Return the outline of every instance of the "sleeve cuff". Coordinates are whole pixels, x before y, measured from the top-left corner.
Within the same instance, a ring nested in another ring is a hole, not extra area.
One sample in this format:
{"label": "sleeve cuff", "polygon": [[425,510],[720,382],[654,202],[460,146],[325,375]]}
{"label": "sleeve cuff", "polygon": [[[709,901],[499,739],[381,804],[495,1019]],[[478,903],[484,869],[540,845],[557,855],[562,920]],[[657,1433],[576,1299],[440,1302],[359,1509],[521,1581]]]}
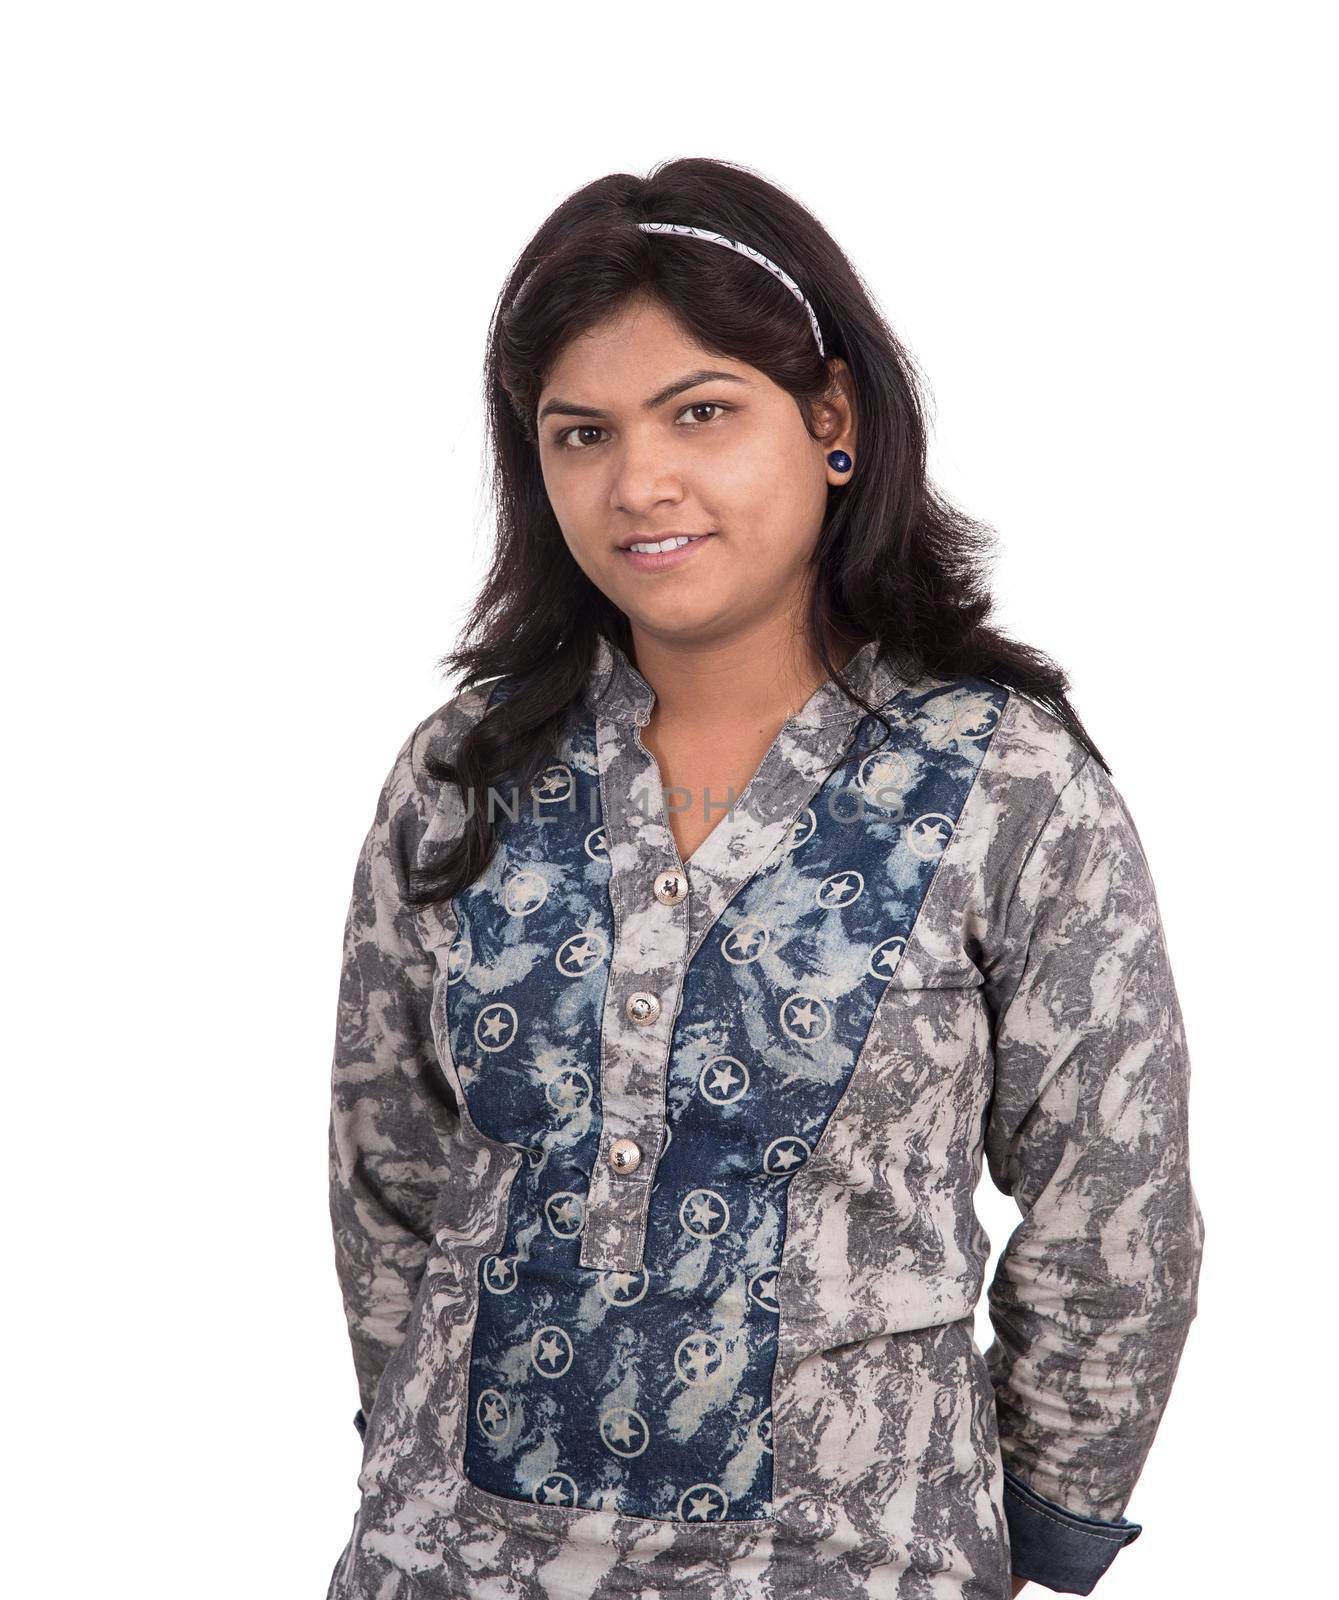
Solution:
{"label": "sleeve cuff", "polygon": [[1006,1467],[1004,1471],[1004,1506],[1009,1530],[1012,1573],[1061,1593],[1090,1594],[1121,1548],[1138,1537],[1143,1526],[1123,1517],[1114,1523],[1078,1514],[1039,1495]]}
{"label": "sleeve cuff", "polygon": [[353,1421],[355,1427],[359,1434],[360,1438],[365,1438],[367,1424],[365,1415],[361,1405],[354,1416]]}

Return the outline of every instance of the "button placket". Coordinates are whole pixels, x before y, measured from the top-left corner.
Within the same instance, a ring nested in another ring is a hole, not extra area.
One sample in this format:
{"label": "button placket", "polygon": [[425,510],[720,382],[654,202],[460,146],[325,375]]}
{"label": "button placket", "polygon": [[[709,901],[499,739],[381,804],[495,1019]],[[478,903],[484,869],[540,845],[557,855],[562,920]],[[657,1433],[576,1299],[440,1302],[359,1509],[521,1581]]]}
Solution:
{"label": "button placket", "polygon": [[654,765],[626,715],[614,710],[597,717],[604,822],[609,845],[615,935],[603,1014],[600,1072],[602,1114],[598,1160],[591,1172],[579,1260],[582,1267],[633,1272],[641,1268],[648,1210],[658,1162],[666,1141],[666,1085],[672,1032],[679,1007],[689,935],[689,887],[666,822],[644,798],[660,782]]}
{"label": "button placket", "polygon": [[[687,945],[687,918],[657,906],[660,915],[675,924],[662,931],[671,935],[677,955],[663,972],[666,982],[664,998],[643,987],[651,975],[641,968],[633,972],[617,970],[630,965],[631,949],[616,949],[605,1010],[601,1062],[602,1114],[600,1148],[602,1158],[591,1173],[580,1257],[582,1266],[612,1270],[640,1270],[650,1192],[665,1139],[665,1089],[671,1034],[675,1019],[679,968]],[[648,995],[654,1002],[640,1022],[631,1017]]]}

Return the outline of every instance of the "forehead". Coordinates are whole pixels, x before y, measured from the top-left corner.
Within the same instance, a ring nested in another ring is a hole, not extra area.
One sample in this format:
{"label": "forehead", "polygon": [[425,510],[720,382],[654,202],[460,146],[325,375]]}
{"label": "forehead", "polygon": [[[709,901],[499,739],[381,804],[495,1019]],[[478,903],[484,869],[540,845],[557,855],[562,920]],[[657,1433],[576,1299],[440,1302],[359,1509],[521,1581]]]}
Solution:
{"label": "forehead", "polygon": [[704,347],[663,307],[652,301],[626,306],[570,340],[549,368],[536,405],[541,418],[560,409],[567,412],[597,408],[604,412],[620,409],[653,409],[698,384],[718,380],[736,391],[765,383],[765,376],[749,365]]}
{"label": "forehead", "polygon": [[544,388],[550,390],[565,382],[599,373],[615,375],[661,363],[683,368],[687,364],[705,365],[708,352],[665,308],[654,302],[637,301],[624,306],[567,341],[551,363]]}

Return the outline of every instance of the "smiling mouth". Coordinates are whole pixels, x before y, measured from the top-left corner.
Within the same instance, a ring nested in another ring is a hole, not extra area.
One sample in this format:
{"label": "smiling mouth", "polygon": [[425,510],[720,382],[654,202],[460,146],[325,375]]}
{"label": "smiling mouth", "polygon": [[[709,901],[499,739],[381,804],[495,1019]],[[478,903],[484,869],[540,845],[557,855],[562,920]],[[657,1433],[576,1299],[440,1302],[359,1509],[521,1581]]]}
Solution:
{"label": "smiling mouth", "polygon": [[649,554],[665,552],[713,536],[709,534],[691,536],[679,535],[670,536],[659,542],[643,541],[620,547],[626,551]]}
{"label": "smiling mouth", "polygon": [[626,568],[645,575],[668,573],[696,560],[699,548],[709,542],[715,535],[714,530],[700,535],[670,534],[659,540],[639,540],[618,549]]}

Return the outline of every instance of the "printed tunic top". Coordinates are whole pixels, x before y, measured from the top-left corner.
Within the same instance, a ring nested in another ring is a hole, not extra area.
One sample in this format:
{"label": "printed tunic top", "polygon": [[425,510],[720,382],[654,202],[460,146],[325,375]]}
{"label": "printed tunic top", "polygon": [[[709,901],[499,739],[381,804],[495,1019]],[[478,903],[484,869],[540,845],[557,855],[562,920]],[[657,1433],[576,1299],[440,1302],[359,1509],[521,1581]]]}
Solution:
{"label": "printed tunic top", "polygon": [[[866,715],[829,678],[785,724],[749,784],[685,863],[678,854],[656,763],[642,742],[655,694],[619,647],[601,639],[596,667],[549,767],[525,792],[494,794],[498,847],[486,870],[451,902],[416,909],[401,898],[410,867],[430,868],[467,815],[458,789],[424,770],[428,751],[449,757],[507,679],[459,693],[416,727],[394,760],[358,861],[345,935],[329,1130],[334,1251],[359,1383],[360,1506],[327,1600],[463,1597],[1007,1598],[1011,1570],[1062,1592],[1087,1593],[1140,1526],[1122,1515],[1160,1422],[1195,1308],[1204,1227],[1188,1171],[1188,1053],[1154,890],[1134,822],[1105,769],[1053,716],[1016,692],[976,676],[903,681],[870,641],[842,674],[880,714]],[[986,1293],[995,1339],[983,1355],[972,1331],[990,1245],[972,1205],[983,1161],[1022,1213]]]}

